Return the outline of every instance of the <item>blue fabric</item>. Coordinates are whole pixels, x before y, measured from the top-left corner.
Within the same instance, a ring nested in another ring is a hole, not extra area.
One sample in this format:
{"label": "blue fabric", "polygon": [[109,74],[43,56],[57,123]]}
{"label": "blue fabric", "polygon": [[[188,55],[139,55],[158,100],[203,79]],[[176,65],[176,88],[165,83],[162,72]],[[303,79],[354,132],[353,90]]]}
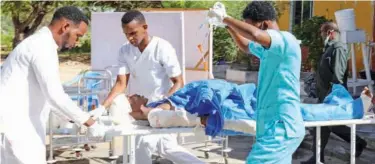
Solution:
{"label": "blue fabric", "polygon": [[207,135],[216,136],[220,133],[223,128],[224,123],[224,119],[255,119],[255,111],[254,109],[256,100],[254,94],[257,87],[253,84],[249,84],[237,85],[233,83],[229,83],[223,80],[218,80],[206,80],[193,82],[186,85],[167,99],[148,104],[148,107],[155,107],[168,101],[173,105],[180,108],[183,108],[192,114],[196,113],[200,116],[208,115],[207,124],[205,131]]}
{"label": "blue fabric", "polygon": [[334,84],[331,92],[324,100],[323,104],[301,104],[301,110],[303,117],[304,121],[319,121],[338,120],[359,119],[363,118],[364,113],[362,99],[358,98],[354,100],[349,93],[343,86],[338,84]]}
{"label": "blue fabric", "polygon": [[[235,120],[239,119],[250,120],[256,120],[256,114],[255,110],[257,105],[257,101],[255,97],[256,93],[256,88],[255,84],[249,84],[237,85],[221,80],[206,80],[204,81],[198,81],[188,84],[183,88],[178,91],[168,99],[166,99],[148,104],[147,106],[154,108],[161,104],[165,103],[169,101],[173,105],[181,108],[188,109],[189,113],[196,113],[200,116],[208,114],[209,118],[206,134],[212,136],[220,135],[221,136],[250,135],[239,132],[222,129],[224,119],[225,120]],[[342,85],[334,84],[332,88],[332,92],[326,97],[323,104],[301,104],[301,111],[304,121],[311,121],[342,120],[345,119],[360,119],[363,117],[362,102],[360,98],[353,100],[350,94]],[[215,105],[207,105],[206,101],[212,101],[209,99],[215,99],[214,103],[218,103]],[[265,126],[270,128],[275,121]],[[199,92],[204,90],[204,92]],[[221,99],[221,101],[216,100]]]}

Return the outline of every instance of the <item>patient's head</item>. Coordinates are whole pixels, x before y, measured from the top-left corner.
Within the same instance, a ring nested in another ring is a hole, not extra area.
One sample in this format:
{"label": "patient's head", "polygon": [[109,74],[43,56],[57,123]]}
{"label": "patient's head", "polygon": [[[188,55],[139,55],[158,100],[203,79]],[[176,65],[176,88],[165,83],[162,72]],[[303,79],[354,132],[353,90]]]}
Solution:
{"label": "patient's head", "polygon": [[138,47],[148,36],[147,30],[148,26],[146,23],[145,17],[144,16],[140,11],[134,10],[129,10],[131,11],[127,11],[123,16],[121,20],[122,24],[123,32],[126,36],[129,42],[134,46]]}
{"label": "patient's head", "polygon": [[142,96],[138,95],[133,95],[128,98],[133,112],[141,112],[140,108],[141,106],[142,105],[146,105],[148,101],[148,99]]}

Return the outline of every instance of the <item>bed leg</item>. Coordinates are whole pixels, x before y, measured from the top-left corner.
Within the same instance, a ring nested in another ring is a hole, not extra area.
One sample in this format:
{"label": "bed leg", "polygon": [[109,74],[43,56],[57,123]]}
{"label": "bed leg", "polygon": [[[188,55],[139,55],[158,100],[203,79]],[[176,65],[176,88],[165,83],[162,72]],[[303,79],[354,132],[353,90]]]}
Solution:
{"label": "bed leg", "polygon": [[129,156],[129,164],[135,164],[135,147],[136,149],[135,144],[135,136],[131,135],[129,137],[129,148],[130,146],[129,151],[130,151]]}
{"label": "bed leg", "polygon": [[316,164],[321,164],[320,156],[321,152],[320,153],[321,148],[320,150],[321,144],[321,128],[322,127],[318,126],[316,128],[316,149],[315,147],[316,151]]}
{"label": "bed leg", "polygon": [[129,142],[129,137],[126,135],[124,135],[123,138],[123,164],[129,164],[129,152],[128,154],[129,148],[128,150]]}
{"label": "bed leg", "polygon": [[55,163],[56,161],[54,160],[53,151],[53,141],[52,143],[53,137],[53,127],[52,112],[50,112],[49,117],[49,143],[50,141],[49,148],[49,157],[47,163]]}
{"label": "bed leg", "polygon": [[350,164],[355,164],[355,158],[356,146],[355,142],[356,144],[356,124],[352,124],[351,127],[351,144],[350,159]]}

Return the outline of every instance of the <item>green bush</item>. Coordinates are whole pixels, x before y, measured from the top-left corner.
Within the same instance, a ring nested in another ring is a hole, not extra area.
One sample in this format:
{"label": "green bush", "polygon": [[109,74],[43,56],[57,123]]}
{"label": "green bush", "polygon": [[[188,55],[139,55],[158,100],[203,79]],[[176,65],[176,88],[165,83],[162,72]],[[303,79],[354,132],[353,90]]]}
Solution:
{"label": "green bush", "polygon": [[312,67],[313,67],[315,71],[317,67],[317,62],[319,61],[323,51],[323,40],[320,34],[320,27],[324,22],[331,21],[322,16],[315,16],[307,20],[303,21],[303,23],[299,25],[295,25],[292,30],[294,35],[299,39],[302,41],[302,46],[304,46],[308,47],[309,51],[308,62],[312,63]]}

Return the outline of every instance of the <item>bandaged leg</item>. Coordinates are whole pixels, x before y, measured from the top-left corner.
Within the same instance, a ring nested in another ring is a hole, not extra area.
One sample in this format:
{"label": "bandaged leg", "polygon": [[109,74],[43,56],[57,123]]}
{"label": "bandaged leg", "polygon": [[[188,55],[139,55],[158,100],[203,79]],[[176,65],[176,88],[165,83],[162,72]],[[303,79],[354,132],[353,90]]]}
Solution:
{"label": "bandaged leg", "polygon": [[371,115],[373,115],[373,113],[370,113],[369,110],[372,105],[372,99],[373,97],[371,93],[367,87],[365,87],[360,96],[360,98],[362,101],[363,106],[363,110],[364,116]]}
{"label": "bandaged leg", "polygon": [[338,120],[361,119],[363,119],[367,114],[371,114],[368,112],[370,106],[372,105],[371,101],[372,97],[371,93],[369,92],[367,88],[362,92],[360,97],[354,100],[349,93],[343,86],[339,85],[333,85],[332,91],[325,99],[323,103],[319,104],[307,104],[301,103],[301,110],[303,117],[304,121],[317,121]]}
{"label": "bandaged leg", "polygon": [[191,127],[195,126],[200,125],[200,118],[195,115],[193,115],[187,112],[183,109],[169,110],[164,110],[160,108],[153,108],[148,114],[148,120],[151,126],[154,127],[160,128],[165,127]]}

